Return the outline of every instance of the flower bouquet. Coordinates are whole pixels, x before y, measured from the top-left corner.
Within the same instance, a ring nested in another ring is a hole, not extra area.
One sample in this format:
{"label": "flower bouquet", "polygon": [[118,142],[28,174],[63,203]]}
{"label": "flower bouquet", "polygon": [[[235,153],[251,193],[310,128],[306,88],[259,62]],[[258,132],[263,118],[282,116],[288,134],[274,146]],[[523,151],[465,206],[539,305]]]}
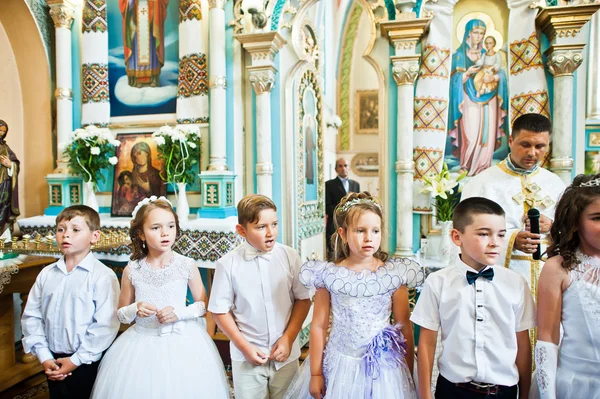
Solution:
{"label": "flower bouquet", "polygon": [[453,256],[453,247],[450,236],[450,231],[452,227],[452,221],[454,210],[460,200],[461,190],[459,183],[466,175],[466,171],[461,174],[453,173],[449,172],[447,164],[444,162],[442,170],[439,174],[430,177],[424,176],[424,192],[430,192],[436,211],[437,219],[441,227],[441,239],[440,243],[439,256],[444,265],[448,265]]}
{"label": "flower bouquet", "polygon": [[93,125],[88,125],[87,127],[74,130],[70,136],[70,140],[65,149],[65,153],[69,159],[68,164],[70,169],[74,174],[82,177],[84,182],[84,203],[98,211],[98,207],[95,196],[95,192],[99,181],[104,181],[104,177],[100,171],[118,163],[118,159],[115,155],[117,147],[121,144],[107,128],[99,128]]}
{"label": "flower bouquet", "polygon": [[200,156],[200,146],[201,140],[199,128],[195,126],[185,126],[180,125],[173,127],[166,125],[152,134],[153,138],[157,145],[158,157],[164,161],[164,172],[161,172],[161,178],[166,182],[176,186],[179,193],[179,197],[177,203],[177,213],[180,219],[186,220],[189,215],[189,207],[185,193],[186,184],[195,182],[196,174],[193,169],[193,166],[198,163]]}
{"label": "flower bouquet", "polygon": [[467,175],[467,170],[461,174],[449,172],[447,164],[444,162],[442,170],[439,174],[430,177],[424,176],[424,192],[430,192],[436,209],[437,221],[452,221],[454,209],[460,200],[461,188],[458,183]]}

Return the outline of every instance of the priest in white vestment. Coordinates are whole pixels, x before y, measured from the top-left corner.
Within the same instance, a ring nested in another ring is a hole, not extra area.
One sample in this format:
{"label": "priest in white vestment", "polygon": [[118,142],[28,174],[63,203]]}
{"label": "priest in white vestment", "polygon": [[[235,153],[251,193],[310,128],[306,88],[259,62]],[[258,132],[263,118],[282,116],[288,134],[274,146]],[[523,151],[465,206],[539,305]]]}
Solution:
{"label": "priest in white vestment", "polygon": [[[531,255],[535,252],[538,243],[542,244],[542,254],[544,253],[551,226],[554,219],[555,205],[565,188],[563,181],[557,175],[539,166],[549,148],[552,125],[549,119],[539,114],[525,114],[515,119],[509,141],[510,153],[506,159],[470,179],[463,189],[461,199],[473,197],[484,197],[499,203],[506,213],[507,235],[506,253],[500,258],[504,266],[515,270],[525,277],[534,293],[542,261],[536,265]],[[531,207],[540,210],[540,236],[529,232],[529,221],[526,215]]]}

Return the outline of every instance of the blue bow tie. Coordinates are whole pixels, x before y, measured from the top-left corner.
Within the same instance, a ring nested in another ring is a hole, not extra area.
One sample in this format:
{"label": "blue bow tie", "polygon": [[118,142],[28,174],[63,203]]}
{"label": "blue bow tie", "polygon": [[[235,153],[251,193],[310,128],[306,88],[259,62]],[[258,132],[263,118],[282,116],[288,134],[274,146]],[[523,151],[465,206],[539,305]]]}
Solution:
{"label": "blue bow tie", "polygon": [[492,281],[494,276],[494,272],[493,268],[488,268],[488,269],[481,271],[478,273],[467,271],[466,276],[467,280],[470,285],[474,283],[479,277],[482,277]]}
{"label": "blue bow tie", "polygon": [[244,257],[246,261],[250,261],[256,258],[257,257],[261,257],[269,262],[272,255],[272,251],[270,252],[265,252],[254,249],[256,248],[250,247],[252,248],[246,248],[245,252]]}

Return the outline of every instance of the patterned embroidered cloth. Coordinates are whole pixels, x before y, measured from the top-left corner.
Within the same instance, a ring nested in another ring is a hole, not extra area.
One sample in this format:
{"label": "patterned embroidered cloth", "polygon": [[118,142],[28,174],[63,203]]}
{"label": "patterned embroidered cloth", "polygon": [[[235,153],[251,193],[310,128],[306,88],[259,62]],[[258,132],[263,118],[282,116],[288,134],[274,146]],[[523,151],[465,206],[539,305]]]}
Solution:
{"label": "patterned embroidered cloth", "polygon": [[0,293],[2,293],[4,286],[10,284],[11,276],[19,271],[19,265],[23,263],[23,262],[26,257],[25,255],[19,255],[19,257],[2,260],[0,260]]}

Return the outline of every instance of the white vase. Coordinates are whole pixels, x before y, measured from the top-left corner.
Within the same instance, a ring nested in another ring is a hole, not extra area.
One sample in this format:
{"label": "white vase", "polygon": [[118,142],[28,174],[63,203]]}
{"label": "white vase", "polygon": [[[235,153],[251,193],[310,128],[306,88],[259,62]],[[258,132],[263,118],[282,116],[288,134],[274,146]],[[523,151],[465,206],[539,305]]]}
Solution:
{"label": "white vase", "polygon": [[88,206],[93,209],[97,212],[99,211],[99,208],[94,188],[94,183],[90,181],[91,182],[85,182],[83,183],[83,187],[84,191],[83,194],[84,205]]}
{"label": "white vase", "polygon": [[452,221],[440,221],[439,223],[441,227],[440,237],[439,258],[443,265],[446,266],[450,263],[453,252],[453,244],[450,236],[450,232],[452,228]]}
{"label": "white vase", "polygon": [[178,195],[176,207],[176,213],[178,217],[180,222],[188,221],[190,210],[187,198],[186,191],[186,183],[176,183],[177,187]]}

